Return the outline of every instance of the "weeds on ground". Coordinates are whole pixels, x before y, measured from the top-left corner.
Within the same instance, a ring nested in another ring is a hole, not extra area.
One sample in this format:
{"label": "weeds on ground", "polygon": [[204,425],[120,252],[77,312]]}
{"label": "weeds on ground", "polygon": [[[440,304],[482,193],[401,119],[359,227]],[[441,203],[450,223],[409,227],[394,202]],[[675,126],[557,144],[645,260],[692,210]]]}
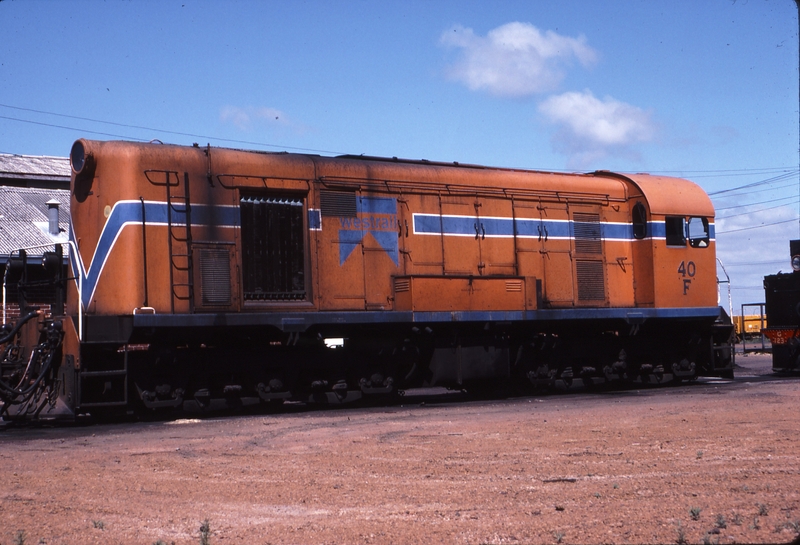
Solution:
{"label": "weeds on ground", "polygon": [[800,519],[795,520],[790,520],[782,524],[775,525],[774,533],[779,533],[785,529],[792,531],[796,536],[800,536]]}
{"label": "weeds on ground", "polygon": [[92,521],[93,525],[94,528],[97,529],[103,530],[104,528],[104,522],[100,520],[95,520],[97,521]]}
{"label": "weeds on ground", "polygon": [[566,535],[562,532],[559,532],[557,531],[553,534],[556,541],[556,543],[560,544],[565,536]]}
{"label": "weeds on ground", "polygon": [[726,520],[724,515],[720,514],[718,514],[716,518],[716,527],[719,529],[725,529],[727,526]]}
{"label": "weeds on ground", "polygon": [[676,529],[677,533],[677,537],[675,543],[677,545],[688,545],[688,541],[686,538],[684,530],[680,521],[678,521]]}
{"label": "weeds on ground", "polygon": [[690,509],[690,513],[692,520],[696,521],[700,519],[700,515],[702,510],[698,507],[693,507],[691,508]]}
{"label": "weeds on ground", "polygon": [[758,509],[758,515],[761,516],[767,516],[768,514],[768,509],[766,505],[762,503],[761,503],[756,504],[756,505]]}
{"label": "weeds on ground", "polygon": [[200,545],[210,545],[210,523],[207,518],[201,525],[199,530],[200,532]]}
{"label": "weeds on ground", "polygon": [[26,541],[26,534],[24,530],[19,530],[16,535],[13,541],[14,545],[25,545]]}

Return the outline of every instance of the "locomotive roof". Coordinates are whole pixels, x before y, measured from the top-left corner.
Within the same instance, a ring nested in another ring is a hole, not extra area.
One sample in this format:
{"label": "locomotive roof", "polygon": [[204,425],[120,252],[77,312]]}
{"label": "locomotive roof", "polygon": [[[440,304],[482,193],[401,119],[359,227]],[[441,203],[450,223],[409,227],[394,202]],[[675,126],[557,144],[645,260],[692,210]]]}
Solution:
{"label": "locomotive roof", "polygon": [[[43,185],[52,186],[58,185],[68,189],[71,171],[68,157],[33,156],[10,154],[0,154],[0,179],[3,185],[17,185],[34,187]],[[56,182],[50,184],[46,182]]]}
{"label": "locomotive roof", "polygon": [[[544,191],[566,195],[602,196],[614,200],[625,200],[639,196],[646,200],[652,213],[658,215],[685,215],[713,217],[714,209],[708,196],[699,186],[685,179],[643,174],[626,174],[603,171],[588,173],[567,173],[493,167],[469,164],[355,155],[325,156],[309,154],[261,151],[193,145],[210,154],[216,176],[241,176],[258,178],[268,174],[269,178],[318,179],[326,183],[368,185],[373,184],[441,188],[450,191],[471,191],[482,188],[503,192],[516,192]],[[116,149],[122,157],[145,156],[155,164],[167,165],[180,157],[189,158],[192,148],[185,146],[117,141],[94,141],[98,148]]]}
{"label": "locomotive roof", "polygon": [[[69,227],[69,214],[70,194],[69,190],[16,187],[0,187],[0,256],[8,256],[11,251],[20,248],[66,241]],[[55,237],[48,233],[48,209],[47,202],[53,199],[58,200],[60,209],[59,224],[61,234]],[[29,255],[42,255],[43,249],[39,248],[29,251]]]}
{"label": "locomotive roof", "polygon": [[[693,182],[684,179],[662,176],[643,174],[625,174],[624,177],[630,180],[640,188],[649,205],[651,213],[659,215],[678,215],[714,217],[714,207],[706,192],[699,186]],[[599,176],[603,174],[614,176],[621,176],[613,173],[599,172]]]}

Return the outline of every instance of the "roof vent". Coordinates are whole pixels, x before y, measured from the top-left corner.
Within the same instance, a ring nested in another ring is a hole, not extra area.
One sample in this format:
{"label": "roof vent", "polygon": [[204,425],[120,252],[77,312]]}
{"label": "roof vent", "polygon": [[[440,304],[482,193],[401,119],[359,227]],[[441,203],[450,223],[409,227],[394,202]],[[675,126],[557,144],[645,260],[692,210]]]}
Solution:
{"label": "roof vent", "polygon": [[60,234],[59,221],[59,210],[60,202],[54,199],[51,199],[46,203],[48,207],[48,220],[49,224],[48,228],[49,234],[56,236]]}

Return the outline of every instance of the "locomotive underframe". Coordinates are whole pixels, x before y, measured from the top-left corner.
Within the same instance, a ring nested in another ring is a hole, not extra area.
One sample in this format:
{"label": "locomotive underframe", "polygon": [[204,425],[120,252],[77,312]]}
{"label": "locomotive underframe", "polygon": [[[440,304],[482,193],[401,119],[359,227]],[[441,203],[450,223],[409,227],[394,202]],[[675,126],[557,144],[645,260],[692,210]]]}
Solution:
{"label": "locomotive underframe", "polygon": [[[22,403],[6,403],[4,418],[70,418],[83,413],[116,413],[134,409],[202,411],[288,401],[342,403],[372,396],[391,396],[413,387],[438,386],[475,392],[527,393],[539,387],[570,386],[576,378],[587,386],[610,381],[633,381],[647,384],[689,380],[701,375],[733,376],[729,323],[720,319],[719,309],[595,309],[564,312],[440,313],[361,313],[172,315],[167,318],[156,315],[88,317],[78,356],[62,355],[60,342],[56,348],[59,364],[46,371],[41,394]],[[53,320],[39,320],[40,338],[53,338]],[[337,338],[332,347],[325,343]]]}

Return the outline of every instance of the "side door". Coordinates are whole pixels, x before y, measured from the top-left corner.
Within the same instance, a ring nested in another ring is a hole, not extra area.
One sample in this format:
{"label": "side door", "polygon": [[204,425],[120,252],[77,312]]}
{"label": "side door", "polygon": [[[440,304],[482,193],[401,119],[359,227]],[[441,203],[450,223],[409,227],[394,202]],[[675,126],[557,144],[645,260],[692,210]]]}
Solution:
{"label": "side door", "polygon": [[477,231],[479,251],[478,271],[482,275],[518,275],[518,269],[516,259],[516,238],[513,207],[512,199],[479,198],[477,203],[476,210]]}
{"label": "side door", "polygon": [[435,194],[404,194],[398,201],[399,222],[398,229],[398,235],[401,239],[400,250],[405,275],[442,275],[444,271],[442,221],[440,210],[439,196]]}
{"label": "side door", "polygon": [[554,308],[572,307],[574,303],[573,278],[573,265],[571,251],[571,235],[569,209],[567,203],[559,202],[542,202],[539,207],[540,215],[540,223],[537,229],[543,262],[543,298],[545,305]]}
{"label": "side door", "polygon": [[440,196],[441,224],[444,271],[445,275],[480,275],[480,227],[476,211],[478,202],[474,197],[462,196]]}
{"label": "side door", "polygon": [[355,190],[319,189],[320,227],[316,232],[317,266],[316,274],[319,288],[317,293],[320,309],[333,310],[352,310],[365,308],[364,248],[363,233],[358,213],[358,195]]}
{"label": "side door", "polygon": [[356,220],[361,232],[360,241],[363,251],[365,307],[368,310],[383,310],[391,308],[392,288],[392,277],[401,274],[403,270],[400,255],[400,241],[398,225],[398,200],[395,196],[362,194],[358,196],[357,216]]}

